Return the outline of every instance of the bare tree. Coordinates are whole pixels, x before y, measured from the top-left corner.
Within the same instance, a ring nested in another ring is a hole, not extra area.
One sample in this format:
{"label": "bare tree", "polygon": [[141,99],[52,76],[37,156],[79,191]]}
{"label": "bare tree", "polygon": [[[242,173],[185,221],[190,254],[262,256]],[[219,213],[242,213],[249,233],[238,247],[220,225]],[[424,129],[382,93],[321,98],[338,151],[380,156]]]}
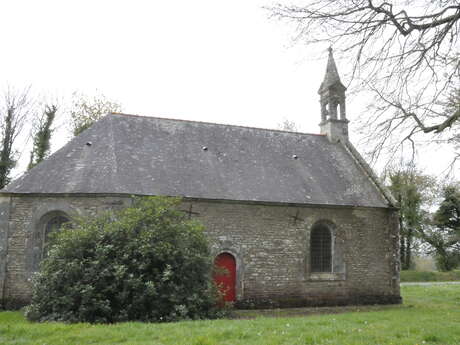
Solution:
{"label": "bare tree", "polygon": [[[444,109],[444,116],[449,116],[449,114],[458,113],[460,112],[460,84],[458,87],[454,87],[451,92],[447,98],[447,101],[443,103]],[[453,133],[448,140],[450,144],[451,144],[455,147],[457,154],[455,158],[454,157],[454,162],[460,160],[460,122],[458,119],[452,126],[452,131]]]}
{"label": "bare tree", "polygon": [[292,121],[286,118],[284,118],[282,122],[278,123],[277,128],[284,131],[297,132],[301,131],[300,130],[300,126],[294,121]]}
{"label": "bare tree", "polygon": [[409,1],[345,0],[332,1],[328,0],[312,0],[301,6],[279,4],[271,10],[276,17],[295,23],[298,30],[297,40],[310,44],[321,43],[333,46],[351,66],[350,75],[352,89],[369,89],[375,96],[371,104],[372,112],[368,111],[361,119],[361,124],[368,134],[367,139],[377,143],[373,158],[377,158],[381,151],[387,149],[393,150],[407,143],[414,147],[416,139],[431,134],[429,141],[449,140],[458,135],[458,128],[452,130],[460,120],[460,113],[458,107],[447,111],[444,105],[451,91],[460,87],[460,55],[459,51],[460,7],[460,0],[415,0]]}
{"label": "bare tree", "polygon": [[1,104],[0,123],[0,135],[1,139],[0,156],[0,189],[4,187],[10,180],[10,173],[16,162],[15,159],[15,154],[14,145],[22,131],[26,120],[32,112],[32,108],[29,96],[29,88],[19,92],[9,88],[8,88],[4,95],[3,104]]}

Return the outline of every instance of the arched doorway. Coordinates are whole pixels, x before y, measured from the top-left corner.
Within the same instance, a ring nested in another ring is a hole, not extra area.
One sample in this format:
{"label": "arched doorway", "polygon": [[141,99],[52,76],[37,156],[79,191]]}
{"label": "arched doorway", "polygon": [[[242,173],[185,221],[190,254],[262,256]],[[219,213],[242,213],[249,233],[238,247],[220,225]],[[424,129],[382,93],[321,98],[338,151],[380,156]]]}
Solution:
{"label": "arched doorway", "polygon": [[220,291],[223,293],[225,302],[234,302],[236,299],[236,262],[235,258],[232,254],[224,252],[218,255],[215,259],[214,263],[217,269],[214,276],[214,280]]}

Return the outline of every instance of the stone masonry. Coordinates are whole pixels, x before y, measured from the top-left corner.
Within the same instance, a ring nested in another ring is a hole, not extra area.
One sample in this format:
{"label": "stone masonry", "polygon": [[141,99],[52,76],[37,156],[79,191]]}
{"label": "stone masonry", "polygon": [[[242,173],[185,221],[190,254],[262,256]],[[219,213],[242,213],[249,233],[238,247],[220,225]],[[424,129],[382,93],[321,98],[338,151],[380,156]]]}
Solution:
{"label": "stone masonry", "polygon": [[[194,216],[204,224],[213,255],[225,252],[233,254],[237,262],[237,305],[244,307],[259,307],[382,303],[399,303],[398,232],[396,210],[388,208],[352,207],[325,207],[255,203],[244,203],[195,200],[184,200],[181,209],[186,210],[193,206]],[[51,214],[62,213],[70,217],[96,214],[102,211],[130,204],[130,196],[40,196],[21,195],[17,196],[3,196],[0,205],[0,213],[9,212],[8,232],[2,232],[0,239],[0,291],[5,302],[24,304],[31,299],[31,279],[38,266],[44,220]],[[333,268],[331,273],[309,273],[309,237],[312,226],[319,222],[326,223],[332,232]]]}

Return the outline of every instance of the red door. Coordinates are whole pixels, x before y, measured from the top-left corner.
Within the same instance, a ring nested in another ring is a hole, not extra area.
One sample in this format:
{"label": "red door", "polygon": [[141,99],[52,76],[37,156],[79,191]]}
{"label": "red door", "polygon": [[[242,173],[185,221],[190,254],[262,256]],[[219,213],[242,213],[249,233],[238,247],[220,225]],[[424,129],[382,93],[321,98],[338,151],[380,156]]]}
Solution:
{"label": "red door", "polygon": [[228,253],[221,253],[216,257],[215,262],[215,266],[218,268],[218,272],[214,276],[214,280],[217,285],[224,296],[224,302],[234,302],[236,298],[235,286],[236,284],[236,262],[234,256]]}

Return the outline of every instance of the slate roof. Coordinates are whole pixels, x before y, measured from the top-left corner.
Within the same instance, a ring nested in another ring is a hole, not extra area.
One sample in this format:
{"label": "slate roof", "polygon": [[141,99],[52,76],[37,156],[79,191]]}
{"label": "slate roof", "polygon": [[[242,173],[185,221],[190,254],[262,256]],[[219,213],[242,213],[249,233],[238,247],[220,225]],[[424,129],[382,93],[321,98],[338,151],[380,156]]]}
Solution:
{"label": "slate roof", "polygon": [[7,193],[46,194],[59,193],[163,195],[210,199],[305,204],[334,205],[350,205],[376,207],[388,207],[388,202],[351,151],[339,143],[333,144],[323,135],[306,134],[208,123],[118,114],[109,114],[72,140],[61,149],[18,179],[9,184],[2,192]]}

